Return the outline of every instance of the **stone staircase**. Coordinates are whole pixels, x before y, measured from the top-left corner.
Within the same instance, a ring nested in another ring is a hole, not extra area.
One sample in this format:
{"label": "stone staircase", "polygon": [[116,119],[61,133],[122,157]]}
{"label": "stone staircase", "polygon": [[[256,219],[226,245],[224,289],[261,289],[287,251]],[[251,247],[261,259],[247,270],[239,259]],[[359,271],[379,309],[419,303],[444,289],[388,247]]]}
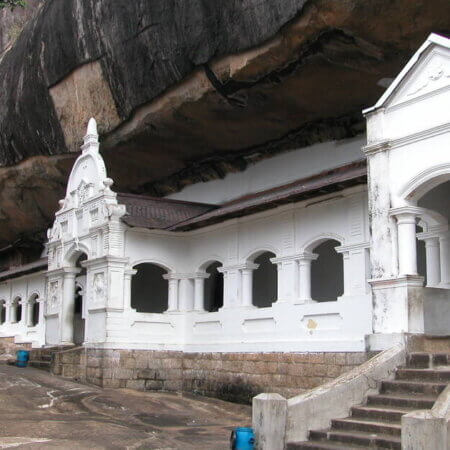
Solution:
{"label": "stone staircase", "polygon": [[395,380],[382,382],[379,394],[368,396],[366,405],[352,407],[350,417],[342,419],[333,419],[329,429],[310,432],[308,442],[287,443],[287,450],[302,449],[393,449],[401,449],[401,417],[405,414],[420,409],[430,409],[439,395],[450,382],[450,353],[433,353],[422,352],[418,353],[410,353],[407,358],[407,365],[397,369]]}

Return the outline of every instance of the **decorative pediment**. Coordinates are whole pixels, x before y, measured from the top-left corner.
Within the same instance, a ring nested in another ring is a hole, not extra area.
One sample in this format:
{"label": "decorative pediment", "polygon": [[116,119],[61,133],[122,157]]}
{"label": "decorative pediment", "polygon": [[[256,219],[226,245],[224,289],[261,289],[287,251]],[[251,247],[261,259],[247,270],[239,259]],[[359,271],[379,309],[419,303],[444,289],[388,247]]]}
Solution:
{"label": "decorative pediment", "polygon": [[443,51],[442,49],[434,47],[429,53],[420,60],[410,74],[402,82],[399,86],[397,92],[388,100],[388,105],[392,106],[413,100],[442,89],[450,87],[450,50]]}
{"label": "decorative pediment", "polygon": [[450,88],[450,39],[445,38],[435,34],[431,34],[425,42],[415,54],[385,92],[376,105],[365,110],[364,113],[369,113],[377,109],[384,107],[388,108],[399,105],[419,100],[433,94],[438,91]]}

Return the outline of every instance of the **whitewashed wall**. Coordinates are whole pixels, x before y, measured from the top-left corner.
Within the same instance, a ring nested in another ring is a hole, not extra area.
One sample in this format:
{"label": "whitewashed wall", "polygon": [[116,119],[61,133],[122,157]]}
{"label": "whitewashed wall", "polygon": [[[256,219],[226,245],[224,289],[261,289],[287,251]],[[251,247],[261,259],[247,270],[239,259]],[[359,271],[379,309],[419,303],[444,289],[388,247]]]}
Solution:
{"label": "whitewashed wall", "polygon": [[425,224],[426,233],[421,233],[420,238],[427,239],[427,272],[434,281],[430,287],[446,289],[450,288],[449,236],[447,218],[417,206],[422,195],[441,183],[450,180],[450,40],[432,34],[406,66],[376,105],[365,111],[367,119],[367,145],[364,150],[368,157],[369,179],[369,198],[372,230],[371,239],[372,273],[374,293],[374,331],[381,334],[411,332],[416,333],[427,332],[425,326],[423,278],[418,276],[416,260],[416,223]]}
{"label": "whitewashed wall", "polygon": [[[7,310],[7,320],[10,316],[11,312],[11,303],[17,298],[22,299],[22,321],[13,324],[9,320],[0,326],[0,337],[15,337],[16,343],[30,343],[38,347],[45,344],[45,333],[44,302],[46,297],[45,288],[45,271],[33,274],[10,280],[0,283],[0,301],[5,301]],[[33,296],[37,296],[37,301],[40,302],[39,313],[39,320],[37,326],[30,326],[28,313],[29,301]]]}
{"label": "whitewashed wall", "polygon": [[[178,293],[176,310],[163,314],[137,313],[129,306],[122,316],[108,322],[108,346],[122,346],[181,349],[195,351],[353,351],[365,349],[364,337],[371,332],[371,298],[366,281],[367,273],[368,214],[365,187],[358,187],[310,201],[280,207],[273,210],[186,233],[176,233],[131,229],[126,232],[125,253],[129,259],[129,269],[143,262],[150,262],[165,267],[172,278],[177,278]],[[296,257],[328,238],[341,241],[345,270],[345,293],[336,302],[302,303],[299,297],[299,269]],[[275,253],[278,264],[278,301],[271,307],[259,309],[242,305],[242,267],[263,249]],[[193,312],[195,291],[194,278],[207,262],[216,260],[222,262],[225,272],[224,307],[217,312]],[[149,301],[151,301],[151,286],[149,286]]]}
{"label": "whitewashed wall", "polygon": [[365,142],[364,136],[351,139],[325,142],[294,150],[265,159],[250,165],[245,171],[227,174],[223,179],[200,183],[188,186],[181,191],[168,196],[168,198],[205,203],[220,204],[242,196],[285,184],[343,165],[362,159],[364,155],[361,149]]}

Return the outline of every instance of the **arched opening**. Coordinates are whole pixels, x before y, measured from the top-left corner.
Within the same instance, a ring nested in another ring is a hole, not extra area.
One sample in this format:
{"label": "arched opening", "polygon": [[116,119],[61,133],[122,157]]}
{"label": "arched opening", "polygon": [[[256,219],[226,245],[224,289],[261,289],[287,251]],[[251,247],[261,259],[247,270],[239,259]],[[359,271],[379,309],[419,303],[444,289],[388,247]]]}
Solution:
{"label": "arched opening", "polygon": [[0,325],[4,324],[6,321],[6,304],[5,300],[1,300],[0,303]]}
{"label": "arched opening", "polygon": [[13,301],[11,307],[11,323],[18,323],[21,321],[22,317],[22,310],[21,299],[20,297],[16,297]]}
{"label": "arched opening", "polygon": [[32,327],[38,326],[39,322],[39,313],[40,305],[38,301],[37,302],[38,296],[39,295],[35,294],[29,299],[29,306],[30,310],[29,317],[29,321],[28,325]]}
{"label": "arched opening", "polygon": [[210,276],[205,280],[204,291],[204,307],[205,311],[210,312],[215,312],[219,310],[219,308],[223,307],[223,286],[224,288],[223,273],[218,272],[218,267],[222,267],[222,263],[217,261],[208,265],[205,271]]}
{"label": "arched opening", "polygon": [[343,255],[336,252],[335,247],[341,244],[338,241],[330,239],[321,243],[313,249],[314,254],[318,255],[317,259],[311,262],[311,296],[313,300],[321,302],[328,301],[334,301],[344,293],[344,288]]}
{"label": "arched opening", "polygon": [[168,309],[168,282],[162,277],[168,272],[164,268],[152,263],[143,263],[133,267],[138,272],[132,277],[131,290],[131,305],[137,312],[148,313],[162,313]]}
{"label": "arched opening", "polygon": [[[440,225],[429,226],[428,229],[424,229],[416,228],[417,233],[424,231],[422,239],[417,240],[417,272],[424,277],[426,286],[445,288],[450,288],[450,260],[449,235],[447,229],[450,218],[450,181],[444,181],[440,184],[431,183],[433,187],[423,194],[417,201],[417,206],[432,212],[428,214],[438,213],[435,218]],[[424,217],[425,223],[428,219]]]}
{"label": "arched opening", "polygon": [[75,280],[74,302],[73,305],[74,310],[73,319],[73,342],[77,345],[82,345],[85,340],[85,320],[83,304],[84,291],[82,287],[86,285],[86,268],[82,267],[82,262],[87,260],[87,255],[83,253],[78,258],[76,262],[76,267],[81,269]]}
{"label": "arched opening", "polygon": [[276,302],[278,290],[278,273],[277,266],[270,261],[270,259],[276,256],[274,253],[266,251],[255,258],[253,262],[259,266],[253,272],[252,302],[257,308],[270,307],[275,300]]}

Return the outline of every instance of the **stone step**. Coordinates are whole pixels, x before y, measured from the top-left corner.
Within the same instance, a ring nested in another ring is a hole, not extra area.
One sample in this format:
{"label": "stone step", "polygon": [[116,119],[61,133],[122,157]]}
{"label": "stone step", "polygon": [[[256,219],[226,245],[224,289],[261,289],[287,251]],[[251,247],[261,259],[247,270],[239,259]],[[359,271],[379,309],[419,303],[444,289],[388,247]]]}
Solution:
{"label": "stone step", "polygon": [[367,406],[376,405],[390,407],[412,408],[412,410],[423,409],[428,409],[432,408],[438,396],[434,395],[406,394],[397,393],[393,394],[389,394],[385,394],[369,395],[367,398]]}
{"label": "stone step", "polygon": [[414,393],[430,395],[439,395],[446,387],[447,383],[439,382],[410,381],[402,380],[395,380],[393,381],[386,381],[382,382],[381,391],[383,393],[403,393],[410,394]]}
{"label": "stone step", "polygon": [[40,369],[45,370],[50,372],[51,368],[51,362],[47,361],[34,360],[30,360],[28,363],[29,366]]}
{"label": "stone step", "polygon": [[325,449],[323,450],[330,449],[330,450],[337,449],[345,450],[348,449],[364,449],[368,448],[364,446],[355,445],[348,443],[341,442],[335,441],[307,441],[305,442],[291,442],[286,445],[286,450],[296,450],[303,449],[318,450]]}
{"label": "stone step", "polygon": [[414,408],[400,407],[367,406],[360,406],[351,408],[351,418],[367,418],[373,420],[379,420],[386,421],[392,423],[400,423],[401,419],[403,415],[408,413],[414,411]]}
{"label": "stone step", "polygon": [[338,419],[333,419],[331,422],[331,431],[340,431],[344,430],[349,431],[359,431],[378,434],[400,436],[401,432],[401,427],[400,423],[392,423],[387,421],[355,418]]}
{"label": "stone step", "polygon": [[450,383],[450,367],[448,368],[445,367],[441,369],[428,369],[406,368],[401,368],[397,370],[396,375],[396,380],[415,380],[443,382]]}
{"label": "stone step", "polygon": [[401,437],[388,434],[349,430],[331,430],[329,431],[312,431],[310,434],[310,442],[322,442],[326,441],[343,443],[347,444],[347,448],[351,448],[350,445],[374,449],[380,448],[387,449],[401,449]]}
{"label": "stone step", "polygon": [[419,352],[415,352],[407,355],[407,367],[412,368],[432,368],[435,366],[446,365],[450,366],[450,353],[431,353]]}

